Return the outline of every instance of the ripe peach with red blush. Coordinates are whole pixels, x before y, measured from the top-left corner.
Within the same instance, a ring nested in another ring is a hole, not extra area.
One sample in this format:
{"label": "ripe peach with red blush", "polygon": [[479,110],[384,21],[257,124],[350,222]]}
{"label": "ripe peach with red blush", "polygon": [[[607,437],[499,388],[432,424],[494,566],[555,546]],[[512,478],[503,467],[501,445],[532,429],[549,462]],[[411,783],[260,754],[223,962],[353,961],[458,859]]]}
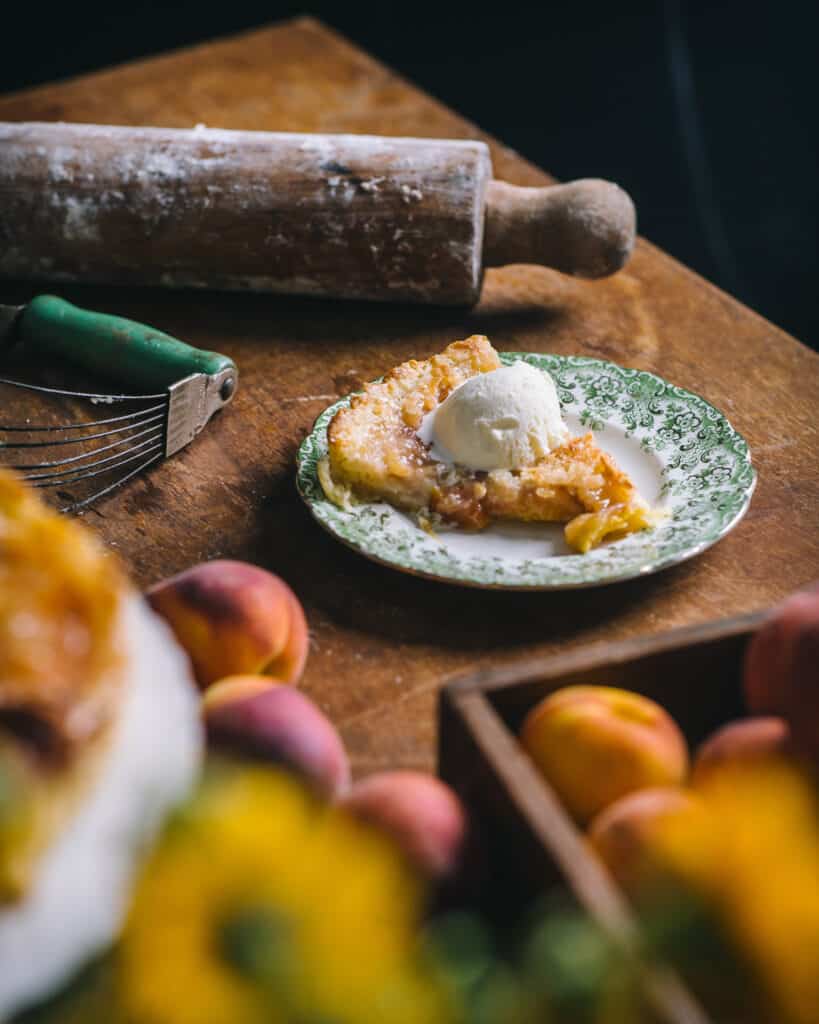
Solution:
{"label": "ripe peach with red blush", "polygon": [[302,693],[290,686],[273,684],[251,695],[240,695],[231,701],[227,687],[208,702],[207,696],[203,703],[209,748],[216,752],[278,765],[290,770],[304,779],[321,795],[329,799],[339,797],[349,788],[350,770],[347,755],[336,729],[319,708]]}
{"label": "ripe peach with red blush", "polygon": [[[747,648],[744,666],[744,690],[749,709],[755,714],[781,714],[784,710],[786,684],[793,671],[800,647],[804,645],[810,636],[819,634],[819,583],[812,588],[792,594],[774,610],[770,617],[756,632]],[[814,671],[819,672],[819,664]]]}
{"label": "ripe peach with red blush", "polygon": [[201,564],[157,584],[146,595],[153,609],[165,619],[190,657],[198,683],[203,688],[227,676],[243,674],[266,674],[288,683],[296,682],[302,673],[308,652],[308,630],[302,607],[290,587],[277,576],[259,567],[242,562],[220,560]]}
{"label": "ripe peach with red blush", "polygon": [[444,879],[456,870],[466,841],[467,827],[466,813],[456,794],[444,783],[433,776],[413,771],[393,771],[372,775],[356,783],[340,804],[353,816],[377,828],[393,839],[414,866],[431,879]]}
{"label": "ripe peach with red blush", "polygon": [[226,677],[207,687],[202,697],[202,703],[203,711],[210,712],[221,706],[243,699],[256,696],[267,691],[273,686],[280,685],[280,681],[265,675],[238,675]]}
{"label": "ripe peach with red blush", "polygon": [[682,788],[665,787],[639,790],[620,798],[595,817],[588,830],[589,843],[626,893],[635,896],[662,877],[662,862],[658,852],[658,834],[669,820],[698,806],[697,796]]}
{"label": "ripe peach with red blush", "polygon": [[795,593],[780,605],[754,636],[747,649],[744,670],[744,685],[746,700],[752,713],[781,715],[790,728],[794,752],[805,758],[819,763],[819,583],[809,589]]}
{"label": "ripe peach with red blush", "polygon": [[724,768],[744,765],[751,767],[773,758],[782,758],[790,753],[790,730],[783,719],[771,716],[761,716],[731,722],[723,726],[708,738],[696,752],[692,769],[692,784],[700,785]]}
{"label": "ripe peach with red blush", "polygon": [[528,714],[521,732],[521,743],[531,759],[577,821],[585,824],[607,806],[628,793],[649,787],[681,785],[688,772],[688,753],[685,738],[669,714],[654,701],[637,693],[607,686],[571,686],[552,693]]}

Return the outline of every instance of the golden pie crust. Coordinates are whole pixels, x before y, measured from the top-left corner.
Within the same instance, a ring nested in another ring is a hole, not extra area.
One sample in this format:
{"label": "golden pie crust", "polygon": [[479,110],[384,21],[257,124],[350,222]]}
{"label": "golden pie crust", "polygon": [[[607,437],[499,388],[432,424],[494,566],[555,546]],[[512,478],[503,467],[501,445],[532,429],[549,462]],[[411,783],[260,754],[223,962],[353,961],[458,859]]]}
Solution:
{"label": "golden pie crust", "polygon": [[619,537],[655,524],[656,515],[639,496],[629,477],[597,446],[591,433],[571,439],[533,466],[518,470],[471,471],[435,460],[417,433],[424,416],[445,400],[452,390],[474,375],[489,372],[502,366],[497,353],[485,336],[477,335],[450,344],[443,352],[426,360],[411,360],[394,368],[381,380],[369,384],[331,419],[328,429],[328,455],[317,468],[326,497],[342,507],[349,507],[352,501],[385,501],[415,515],[422,526],[432,528],[440,522],[478,531],[494,520],[565,523],[565,538],[570,547],[584,554],[607,537]]}
{"label": "golden pie crust", "polygon": [[50,510],[10,472],[0,470],[0,903],[23,894],[38,855],[72,811],[113,722],[124,685],[117,623],[126,582],[115,560],[86,528]]}

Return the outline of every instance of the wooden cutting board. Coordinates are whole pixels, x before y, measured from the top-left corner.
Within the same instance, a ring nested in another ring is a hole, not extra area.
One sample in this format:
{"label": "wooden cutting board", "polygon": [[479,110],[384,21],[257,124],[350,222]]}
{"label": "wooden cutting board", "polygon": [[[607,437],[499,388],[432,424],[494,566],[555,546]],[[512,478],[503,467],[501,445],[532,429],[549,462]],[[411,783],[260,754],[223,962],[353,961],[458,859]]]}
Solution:
{"label": "wooden cutting board", "polygon": [[[146,321],[196,345],[229,353],[240,365],[243,380],[235,403],[188,449],[87,516],[86,521],[120,552],[142,585],[203,559],[234,556],[257,562],[285,576],[304,602],[314,640],[303,686],[341,727],[359,774],[389,766],[430,768],[434,761],[435,699],[440,684],[459,671],[521,655],[548,653],[758,609],[819,576],[819,356],[642,240],[626,272],[600,282],[583,282],[530,266],[488,271],[481,303],[471,311],[335,303],[282,297],[71,287],[60,291],[77,303]],[[314,419],[329,402],[408,357],[426,357],[454,338],[485,332],[499,349],[583,353],[650,370],[701,394],[724,411],[750,443],[760,481],[748,515],[736,531],[703,556],[657,576],[592,591],[529,595],[478,592],[402,576],[364,561],[321,532],[301,505],[293,484],[295,451]],[[312,19],[300,19],[192,49],[0,98],[0,120],[60,120],[183,127],[200,123],[225,128],[484,138],[491,145],[496,176],[518,184],[548,184],[549,177]],[[36,285],[3,286],[0,301],[22,301],[36,293]],[[20,405],[2,410],[11,422],[23,412]]]}

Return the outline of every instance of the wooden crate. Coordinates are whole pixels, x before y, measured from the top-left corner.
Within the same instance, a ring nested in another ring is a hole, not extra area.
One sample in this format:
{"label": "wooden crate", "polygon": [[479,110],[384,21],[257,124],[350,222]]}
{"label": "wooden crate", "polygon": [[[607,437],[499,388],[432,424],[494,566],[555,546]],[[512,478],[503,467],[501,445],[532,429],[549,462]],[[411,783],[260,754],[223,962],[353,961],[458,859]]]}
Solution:
{"label": "wooden crate", "polygon": [[[679,724],[693,749],[720,725],[744,714],[741,686],[742,657],[748,638],[764,618],[763,612],[611,644],[600,644],[554,657],[537,658],[468,674],[451,683],[442,693],[439,706],[439,773],[462,797],[478,830],[476,849],[482,857],[480,903],[500,928],[516,925],[542,892],[558,889],[581,906],[612,936],[628,945],[634,942],[635,926],[624,897],[599,861],[588,851],[581,832],[518,744],[517,735],[526,713],[548,693],[568,685],[597,684],[618,686],[647,695],[665,707]],[[646,994],[659,1020],[690,1024],[708,1019],[673,972],[653,970],[646,973]]]}

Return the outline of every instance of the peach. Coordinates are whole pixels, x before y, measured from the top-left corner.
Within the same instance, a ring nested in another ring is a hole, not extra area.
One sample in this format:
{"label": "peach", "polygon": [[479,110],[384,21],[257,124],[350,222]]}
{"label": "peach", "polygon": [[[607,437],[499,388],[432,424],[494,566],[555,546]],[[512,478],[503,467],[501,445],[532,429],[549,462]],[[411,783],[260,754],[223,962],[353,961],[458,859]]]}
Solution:
{"label": "peach", "polygon": [[790,740],[788,725],[779,717],[755,717],[728,723],[711,735],[699,748],[694,759],[692,771],[692,783],[699,786],[723,766],[753,765],[773,757],[780,757],[787,754]]}
{"label": "peach", "polygon": [[467,824],[466,813],[458,797],[447,785],[433,776],[413,771],[394,771],[372,775],[356,783],[340,805],[357,818],[379,829],[393,839],[415,867],[432,880],[441,880],[453,874],[457,867],[466,842]]}
{"label": "peach", "polygon": [[756,715],[783,714],[789,701],[788,690],[795,671],[807,671],[813,687],[819,690],[819,624],[819,584],[815,584],[812,588],[793,594],[780,605],[754,635],[747,649],[744,664],[744,691],[749,710]]}
{"label": "peach", "polygon": [[308,650],[308,631],[302,607],[290,588],[283,580],[259,567],[236,561],[213,561],[203,563],[155,585],[146,595],[153,609],[165,619],[190,657],[198,683],[203,688],[224,677],[241,674],[268,674],[288,683],[296,682],[302,673]]}
{"label": "peach", "polygon": [[572,686],[557,691],[538,704],[527,716],[521,732],[521,744],[577,822],[586,823],[604,808],[629,792],[655,786],[676,786],[684,781],[688,767],[687,744],[677,725],[664,709],[647,697],[621,689],[603,686]]}
{"label": "peach", "polygon": [[227,677],[212,684],[205,690],[202,699],[203,711],[207,712],[228,703],[232,703],[241,699],[251,697],[267,691],[273,686],[280,685],[280,681],[265,675],[237,675]]}
{"label": "peach", "polygon": [[671,817],[697,806],[697,797],[690,792],[679,788],[659,787],[633,792],[617,800],[593,819],[588,832],[589,843],[625,892],[634,897],[662,876],[661,860],[656,852],[656,838],[658,831]]}
{"label": "peach", "polygon": [[791,595],[760,629],[749,645],[746,655],[744,681],[746,699],[753,712],[780,714],[789,725],[793,749],[796,754],[814,762],[819,762],[819,585],[814,585],[811,589]]}
{"label": "peach", "polygon": [[229,688],[224,688],[221,695],[204,701],[205,725],[210,749],[220,753],[281,765],[305,779],[323,796],[333,799],[349,789],[350,775],[349,762],[342,742],[335,728],[314,703],[292,686],[269,684],[263,691],[229,700]]}

